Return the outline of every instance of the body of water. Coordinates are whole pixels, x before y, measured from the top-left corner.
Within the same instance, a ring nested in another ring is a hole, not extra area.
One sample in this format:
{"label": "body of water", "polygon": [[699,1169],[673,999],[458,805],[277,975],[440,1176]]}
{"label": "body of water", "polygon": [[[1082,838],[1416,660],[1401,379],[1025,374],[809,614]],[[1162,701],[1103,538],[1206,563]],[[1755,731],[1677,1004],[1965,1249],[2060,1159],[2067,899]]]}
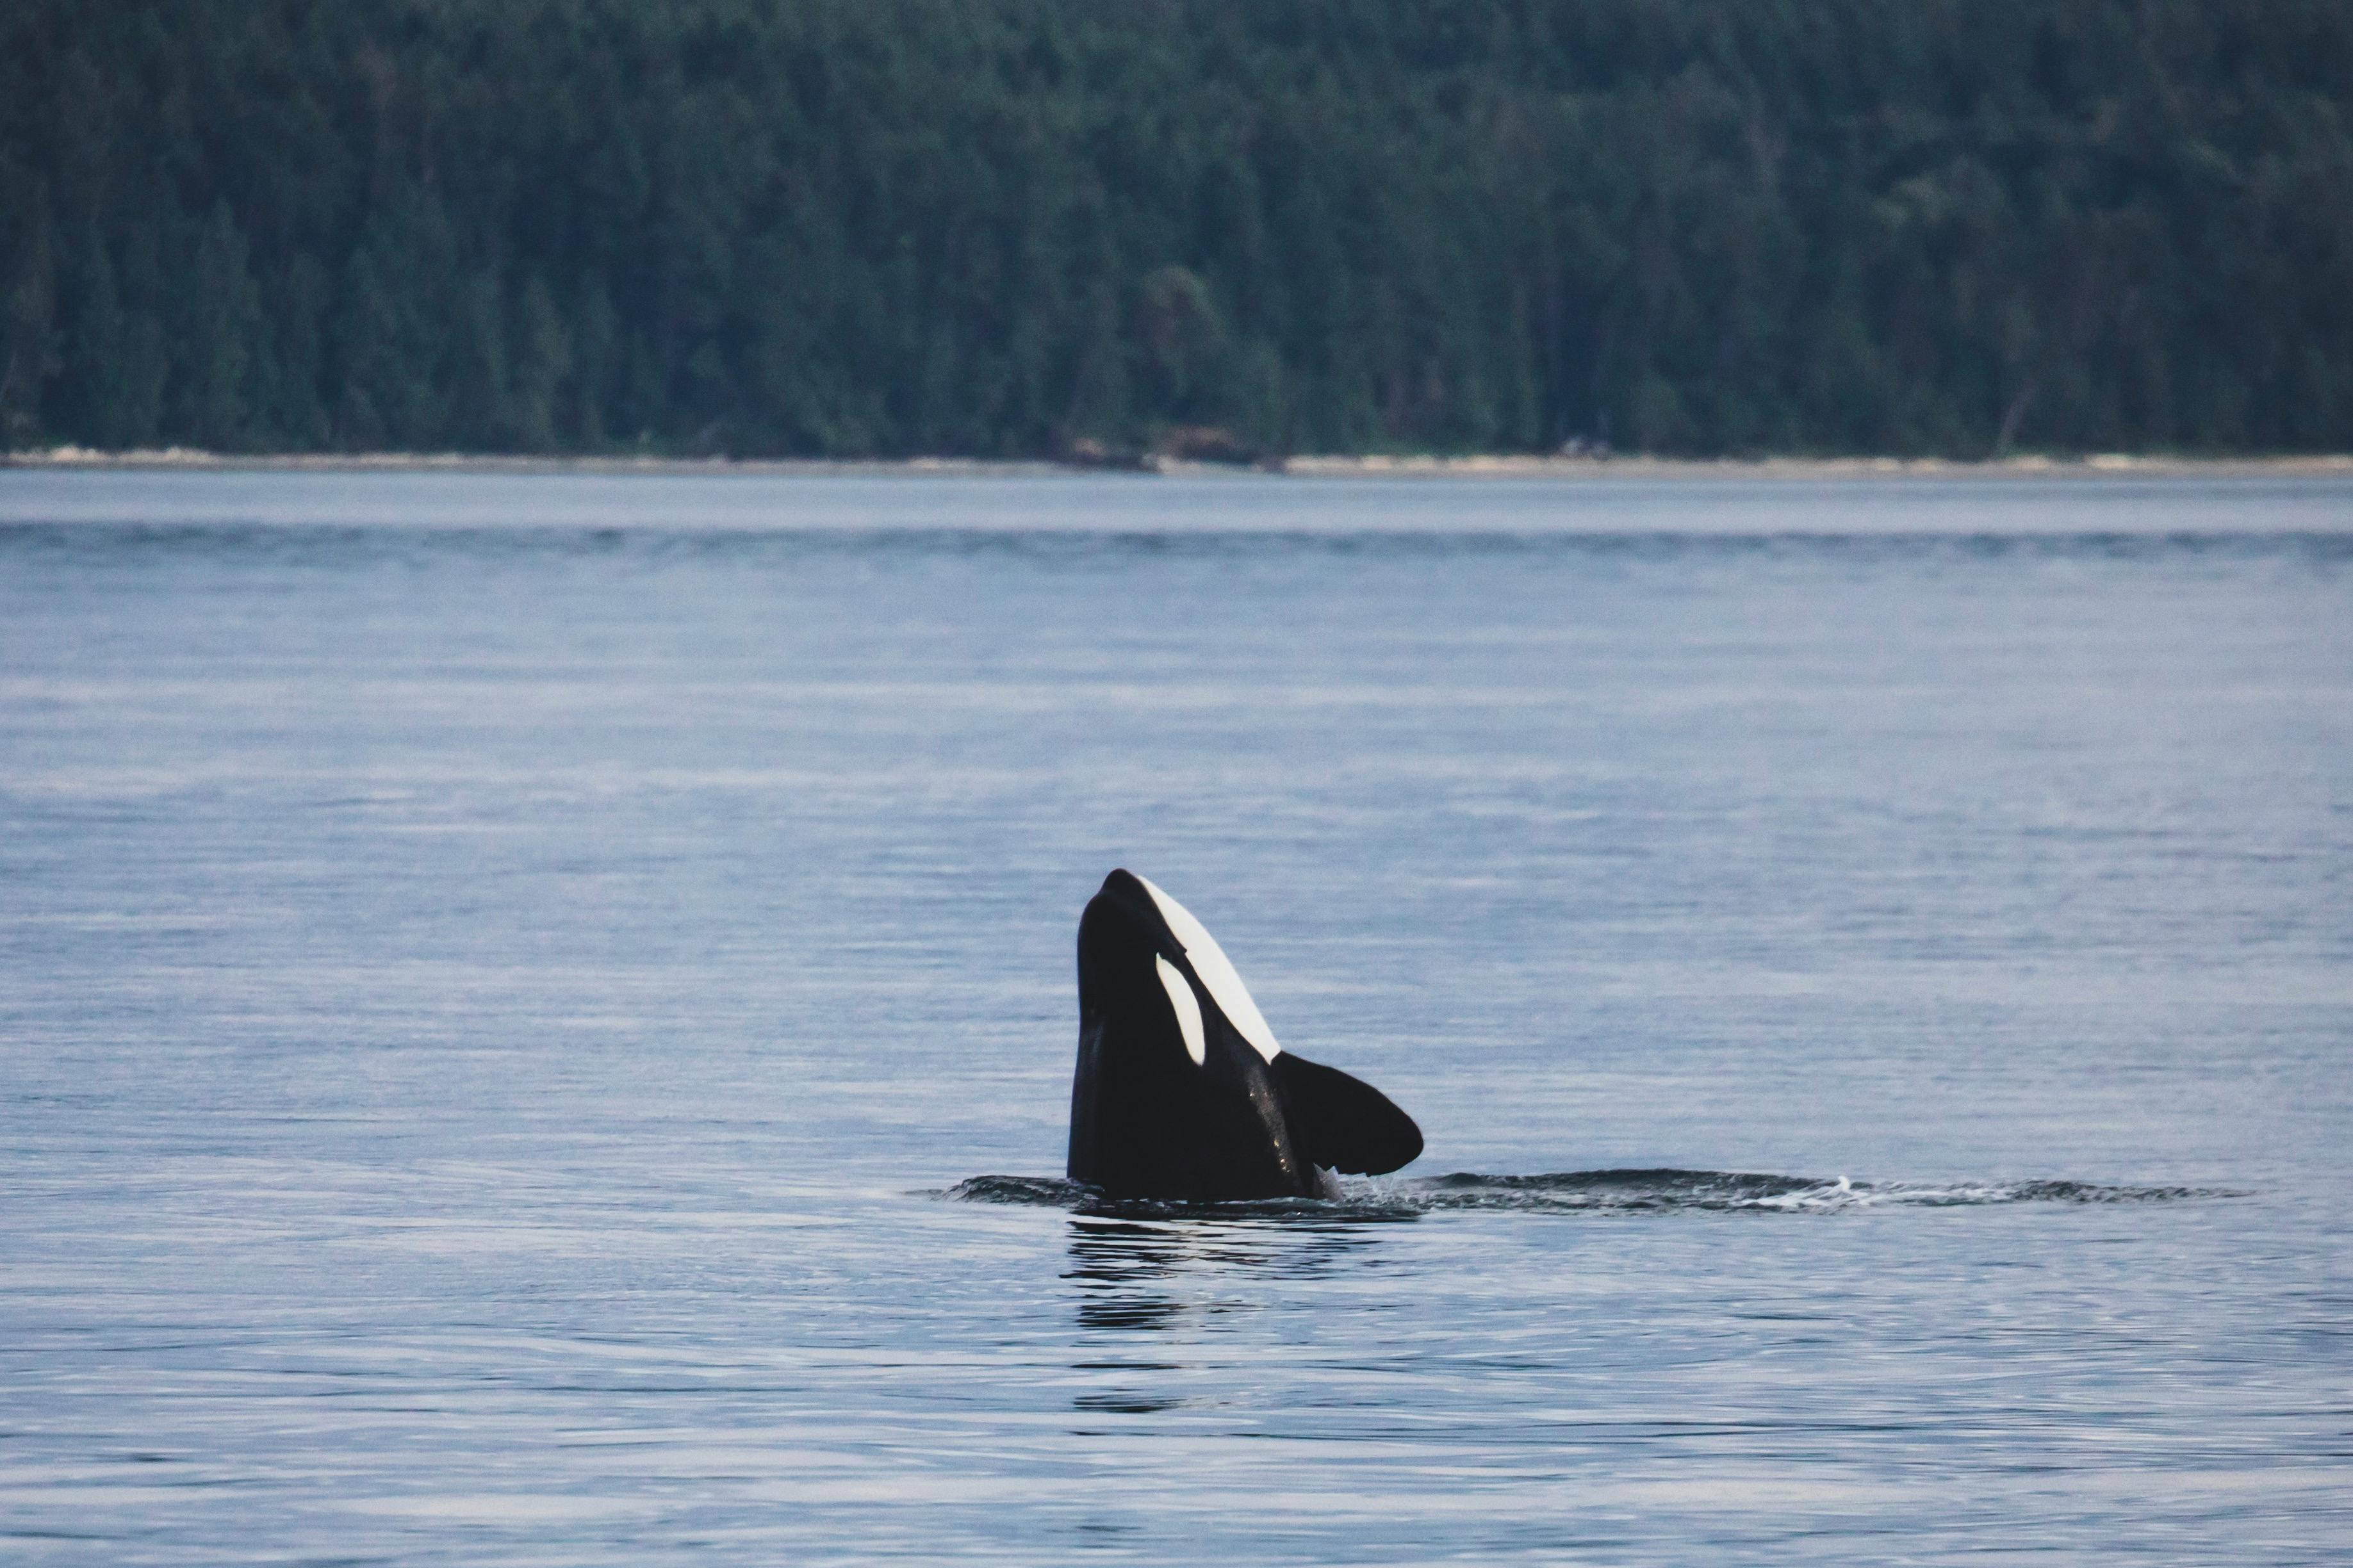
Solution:
{"label": "body of water", "polygon": [[[696,479],[0,472],[0,1555],[23,1563],[2285,1563],[2344,1560],[2353,1529],[2353,480],[1452,482],[1110,479]],[[1216,931],[1286,1045],[1378,1084],[1421,1122],[1425,1158],[1336,1202],[1199,1211],[1101,1206],[1060,1182],[1076,1024],[1071,946],[1081,906],[1115,865],[1161,883]]]}

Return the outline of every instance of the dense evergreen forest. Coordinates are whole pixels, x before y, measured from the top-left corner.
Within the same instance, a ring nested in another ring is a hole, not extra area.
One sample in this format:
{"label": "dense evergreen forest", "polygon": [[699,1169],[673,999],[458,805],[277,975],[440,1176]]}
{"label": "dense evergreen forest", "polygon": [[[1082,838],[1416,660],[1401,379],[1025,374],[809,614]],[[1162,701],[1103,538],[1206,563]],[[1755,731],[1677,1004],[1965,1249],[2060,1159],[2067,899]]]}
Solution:
{"label": "dense evergreen forest", "polygon": [[1129,451],[1208,426],[1262,451],[1549,449],[1577,439],[1669,453],[2353,449],[2353,5],[2336,0],[5,0],[0,30],[0,446],[860,455]]}

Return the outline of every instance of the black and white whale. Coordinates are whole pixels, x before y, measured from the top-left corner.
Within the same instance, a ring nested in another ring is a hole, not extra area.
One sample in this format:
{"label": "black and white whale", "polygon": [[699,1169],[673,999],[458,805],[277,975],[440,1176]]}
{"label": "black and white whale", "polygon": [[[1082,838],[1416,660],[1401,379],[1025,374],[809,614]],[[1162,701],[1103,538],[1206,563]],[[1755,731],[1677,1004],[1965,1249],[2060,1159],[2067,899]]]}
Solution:
{"label": "black and white whale", "polygon": [[1121,868],[1112,872],[1084,910],[1078,933],[1080,1038],[1072,1094],[1068,1175],[1114,1197],[1198,1201],[1328,1195],[1334,1189],[1326,1172],[1376,1174],[1398,1169],[1420,1155],[1424,1142],[1417,1124],[1378,1090],[1343,1072],[1283,1051],[1226,955],[1190,912],[1152,883]]}

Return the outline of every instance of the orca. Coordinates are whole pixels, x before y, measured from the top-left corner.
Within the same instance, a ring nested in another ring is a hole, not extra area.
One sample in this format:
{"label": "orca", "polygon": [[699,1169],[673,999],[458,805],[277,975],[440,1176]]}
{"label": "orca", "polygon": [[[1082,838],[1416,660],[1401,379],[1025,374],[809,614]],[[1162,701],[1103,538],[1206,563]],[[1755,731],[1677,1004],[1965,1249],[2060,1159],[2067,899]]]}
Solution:
{"label": "orca", "polygon": [[1327,1172],[1376,1174],[1396,1170],[1420,1155],[1424,1139],[1415,1122],[1378,1090],[1338,1070],[1282,1050],[1227,956],[1193,915],[1161,889],[1125,869],[1113,869],[1082,912],[1077,942],[1080,1035],[1071,1104],[1067,1175],[1113,1198],[1204,1202],[1333,1195],[1337,1190]]}

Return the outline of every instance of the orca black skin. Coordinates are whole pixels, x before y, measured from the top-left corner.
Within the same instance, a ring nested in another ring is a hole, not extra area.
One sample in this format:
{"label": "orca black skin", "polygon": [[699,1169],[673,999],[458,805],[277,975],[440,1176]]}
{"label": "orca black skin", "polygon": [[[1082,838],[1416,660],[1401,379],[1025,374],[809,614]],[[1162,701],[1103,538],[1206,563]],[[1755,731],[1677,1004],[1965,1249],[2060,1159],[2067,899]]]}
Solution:
{"label": "orca black skin", "polygon": [[1216,942],[1182,906],[1144,879],[1122,869],[1113,871],[1083,912],[1078,934],[1080,1039],[1072,1094],[1068,1175],[1118,1198],[1207,1201],[1329,1195],[1327,1171],[1376,1174],[1397,1169],[1420,1155],[1424,1142],[1416,1123],[1377,1090],[1347,1075],[1282,1050]]}

